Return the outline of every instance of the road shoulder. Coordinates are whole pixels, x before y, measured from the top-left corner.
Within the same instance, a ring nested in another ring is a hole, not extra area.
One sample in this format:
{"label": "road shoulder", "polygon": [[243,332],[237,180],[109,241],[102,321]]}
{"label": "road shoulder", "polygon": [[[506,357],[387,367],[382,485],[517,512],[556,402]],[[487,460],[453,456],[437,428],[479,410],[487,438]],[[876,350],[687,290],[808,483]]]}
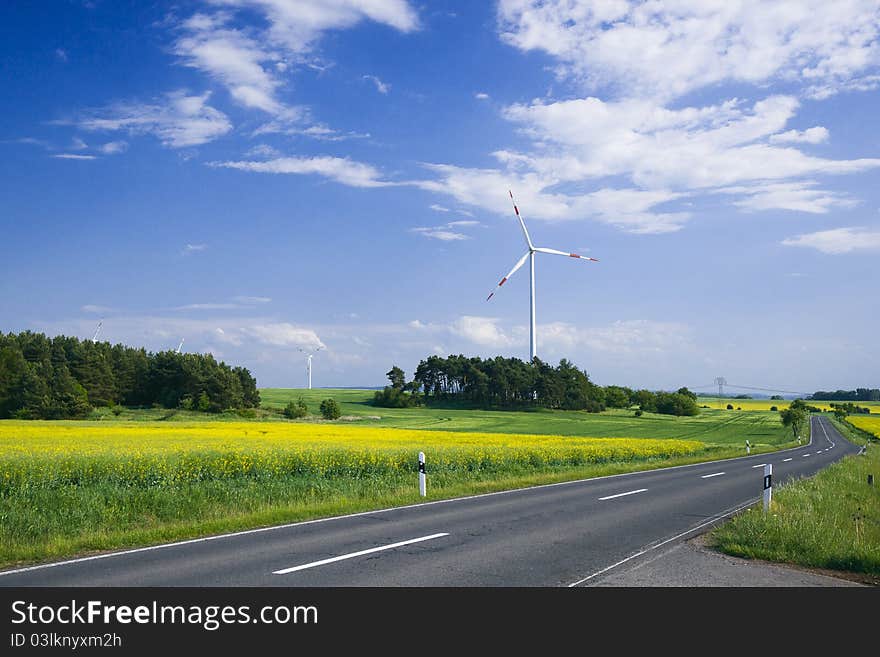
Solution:
{"label": "road shoulder", "polygon": [[854,574],[815,570],[756,560],[744,559],[723,554],[709,547],[706,533],[694,538],[673,543],[668,548],[619,567],[596,579],[589,585],[600,587],[855,587],[868,585],[872,582]]}

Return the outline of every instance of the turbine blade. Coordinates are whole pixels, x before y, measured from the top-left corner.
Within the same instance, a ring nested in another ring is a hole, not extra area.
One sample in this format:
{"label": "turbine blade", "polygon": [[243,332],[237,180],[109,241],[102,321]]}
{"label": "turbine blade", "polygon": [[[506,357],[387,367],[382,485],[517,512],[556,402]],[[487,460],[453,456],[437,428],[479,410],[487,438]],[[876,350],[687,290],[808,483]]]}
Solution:
{"label": "turbine blade", "polygon": [[598,260],[594,258],[580,255],[568,252],[565,252],[553,249],[538,247],[537,246],[534,250],[538,252],[551,254],[558,255],[595,262],[598,262]]}
{"label": "turbine blade", "polygon": [[509,189],[509,194],[517,217],[521,226],[527,246],[531,250],[534,248],[532,243],[528,232],[523,219],[521,216],[511,191]]}
{"label": "turbine blade", "polygon": [[522,267],[526,260],[529,256],[531,252],[526,252],[520,259],[506,276],[502,278],[496,287],[490,294],[487,298],[487,301],[491,299],[494,295],[517,270]]}

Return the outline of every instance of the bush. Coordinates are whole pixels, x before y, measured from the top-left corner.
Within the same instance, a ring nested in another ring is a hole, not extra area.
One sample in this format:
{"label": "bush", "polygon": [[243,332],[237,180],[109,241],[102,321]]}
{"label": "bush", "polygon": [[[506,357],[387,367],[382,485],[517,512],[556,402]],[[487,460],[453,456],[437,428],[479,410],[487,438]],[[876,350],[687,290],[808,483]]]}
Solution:
{"label": "bush", "polygon": [[[307,407],[302,397],[295,401],[291,400],[285,407],[282,412],[285,417],[289,419],[295,419],[305,417],[308,413]],[[323,403],[322,405],[322,412],[323,410]]]}
{"label": "bush", "polygon": [[729,410],[734,410],[734,408],[732,404],[727,404],[726,409]]}
{"label": "bush", "polygon": [[254,419],[257,417],[256,410],[251,408],[240,408],[235,410],[235,414],[239,417],[250,419]]}
{"label": "bush", "polygon": [[124,410],[125,409],[121,406],[119,405],[115,405],[111,407],[111,411],[113,415],[117,417],[121,415]]}
{"label": "bush", "polygon": [[382,391],[378,391],[374,394],[373,405],[388,408],[406,408],[416,406],[420,400],[417,395],[404,392],[401,388],[386,386]]}
{"label": "bush", "polygon": [[656,401],[656,410],[658,413],[678,416],[694,416],[698,414],[699,410],[695,402],[695,398],[688,394],[682,393],[657,393],[655,397]]}
{"label": "bush", "polygon": [[778,410],[778,407],[774,405],[770,407],[770,411],[775,412],[779,411]]}
{"label": "bush", "polygon": [[333,398],[329,398],[322,401],[320,405],[320,410],[322,415],[325,419],[332,420],[338,419],[341,415],[341,410],[337,402]]}
{"label": "bush", "polygon": [[635,417],[640,417],[643,415],[643,411],[641,409],[637,409],[634,413]]}

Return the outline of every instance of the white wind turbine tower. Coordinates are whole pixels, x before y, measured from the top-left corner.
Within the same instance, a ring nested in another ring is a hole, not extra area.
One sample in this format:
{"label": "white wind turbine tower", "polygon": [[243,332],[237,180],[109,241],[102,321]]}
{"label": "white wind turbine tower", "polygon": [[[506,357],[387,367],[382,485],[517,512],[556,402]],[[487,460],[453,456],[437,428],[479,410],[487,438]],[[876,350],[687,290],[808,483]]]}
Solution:
{"label": "white wind turbine tower", "polygon": [[300,352],[307,354],[307,361],[308,383],[308,389],[312,389],[312,359],[315,353],[321,350],[324,346],[319,346],[313,351],[308,351],[302,348],[298,348]]}
{"label": "white wind turbine tower", "polygon": [[96,343],[99,335],[101,331],[103,323],[102,319],[98,324],[91,340],[94,343]]}
{"label": "white wind turbine tower", "polygon": [[180,354],[184,343],[185,338],[182,338],[175,352],[176,354]]}
{"label": "white wind turbine tower", "polygon": [[535,278],[535,254],[539,252],[595,262],[599,261],[594,258],[542,247],[534,247],[524,222],[516,205],[511,191],[508,191],[515,211],[520,224],[528,250],[520,259],[506,276],[502,278],[496,287],[487,298],[487,302],[515,272],[529,259],[530,269],[530,361],[537,356],[536,341],[536,301]]}

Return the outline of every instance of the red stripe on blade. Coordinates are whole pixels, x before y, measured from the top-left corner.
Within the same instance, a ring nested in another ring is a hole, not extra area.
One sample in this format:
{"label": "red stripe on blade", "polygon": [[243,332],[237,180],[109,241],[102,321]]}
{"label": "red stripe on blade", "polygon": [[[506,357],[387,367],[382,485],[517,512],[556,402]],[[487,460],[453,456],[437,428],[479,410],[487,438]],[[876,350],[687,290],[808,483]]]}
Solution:
{"label": "red stripe on blade", "polygon": [[581,258],[582,257],[576,254],[569,254],[569,257],[577,258]]}
{"label": "red stripe on blade", "polygon": [[499,284],[499,287],[503,285],[508,279],[506,277],[502,279]]}

